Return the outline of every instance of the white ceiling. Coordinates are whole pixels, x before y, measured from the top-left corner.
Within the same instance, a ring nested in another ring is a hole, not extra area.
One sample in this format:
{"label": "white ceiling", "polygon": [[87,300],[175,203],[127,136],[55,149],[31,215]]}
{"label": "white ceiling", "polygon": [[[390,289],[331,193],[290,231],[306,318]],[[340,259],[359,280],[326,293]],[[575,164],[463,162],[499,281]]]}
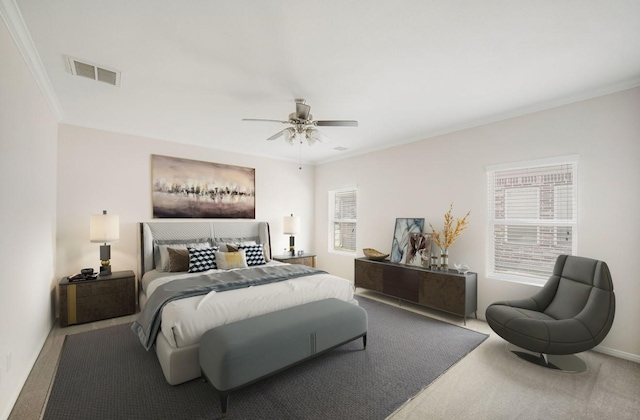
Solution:
{"label": "white ceiling", "polygon": [[[43,84],[50,84],[60,110],[61,122],[273,158],[318,163],[372,151],[640,85],[640,0],[549,0],[527,1],[501,0],[418,0],[408,1],[354,0],[294,1],[290,0],[240,1],[112,0],[104,3],[84,0],[0,0],[10,27],[20,27],[20,19],[7,12],[17,5],[44,69]],[[360,124],[358,128],[323,127],[322,132],[332,139],[329,143],[291,147],[282,140],[269,142],[264,140],[286,126],[264,122],[241,122],[242,118],[285,119],[295,109],[294,98],[306,98],[315,119],[356,119]],[[65,56],[70,56],[123,72],[120,88],[70,74]],[[340,153],[333,148],[341,146],[349,149]]]}

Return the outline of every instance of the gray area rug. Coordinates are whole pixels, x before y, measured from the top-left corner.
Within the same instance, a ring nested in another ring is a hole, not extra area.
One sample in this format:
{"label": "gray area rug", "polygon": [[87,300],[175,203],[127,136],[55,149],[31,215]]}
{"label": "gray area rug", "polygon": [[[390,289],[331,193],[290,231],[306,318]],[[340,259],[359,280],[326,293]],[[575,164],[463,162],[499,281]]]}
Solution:
{"label": "gray area rug", "polygon": [[[358,296],[358,300],[369,314],[367,349],[363,351],[360,339],[230,394],[227,419],[384,419],[486,339],[487,335],[442,322],[392,306]],[[167,385],[154,351],[146,352],[130,329],[130,323],[66,337],[44,419],[221,419],[219,399],[212,387],[198,379],[177,386]]]}

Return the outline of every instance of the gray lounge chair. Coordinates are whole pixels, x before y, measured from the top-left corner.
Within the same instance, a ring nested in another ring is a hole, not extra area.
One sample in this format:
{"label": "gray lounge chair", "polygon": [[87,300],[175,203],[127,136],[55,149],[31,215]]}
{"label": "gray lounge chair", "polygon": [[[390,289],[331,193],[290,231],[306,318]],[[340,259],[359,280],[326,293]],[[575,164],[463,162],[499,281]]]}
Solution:
{"label": "gray lounge chair", "polygon": [[[591,349],[600,343],[608,333],[613,323],[615,310],[615,298],[611,276],[606,262],[582,257],[562,255],[557,259],[552,276],[538,293],[527,299],[497,302],[490,305],[486,311],[486,319],[490,327],[500,336],[520,349],[508,347],[513,353],[524,359],[549,368],[578,372],[586,370],[586,364],[574,354]],[[554,355],[573,355],[564,357],[550,357]]]}

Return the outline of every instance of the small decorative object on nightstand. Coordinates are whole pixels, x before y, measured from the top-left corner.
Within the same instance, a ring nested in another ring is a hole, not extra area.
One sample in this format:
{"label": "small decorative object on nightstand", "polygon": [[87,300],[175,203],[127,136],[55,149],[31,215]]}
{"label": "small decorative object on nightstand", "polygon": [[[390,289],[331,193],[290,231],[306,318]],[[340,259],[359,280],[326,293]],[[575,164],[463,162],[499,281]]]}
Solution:
{"label": "small decorative object on nightstand", "polygon": [[68,277],[64,277],[59,284],[59,295],[60,311],[59,318],[61,327],[133,314],[136,310],[135,275],[132,270],[114,272],[110,275],[101,275],[96,278],[83,279],[79,278],[72,280]]}
{"label": "small decorative object on nightstand", "polygon": [[316,267],[316,254],[311,254],[304,253],[301,255],[294,256],[288,255],[276,255],[272,257],[272,259],[278,261],[291,264],[298,264],[305,265],[311,267]]}

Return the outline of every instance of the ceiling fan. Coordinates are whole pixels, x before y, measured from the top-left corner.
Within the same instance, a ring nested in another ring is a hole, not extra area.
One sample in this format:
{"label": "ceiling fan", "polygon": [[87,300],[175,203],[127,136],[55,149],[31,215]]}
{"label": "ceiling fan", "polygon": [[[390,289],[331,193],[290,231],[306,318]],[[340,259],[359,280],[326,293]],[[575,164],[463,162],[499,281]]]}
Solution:
{"label": "ceiling fan", "polygon": [[307,105],[305,99],[296,99],[296,112],[289,114],[289,120],[255,119],[245,118],[241,121],[252,121],[275,122],[292,125],[266,139],[270,141],[282,137],[292,145],[297,135],[304,136],[310,146],[317,141],[323,142],[329,140],[324,134],[319,131],[316,127],[327,126],[350,127],[358,127],[358,122],[354,120],[314,120],[310,112],[311,107]]}

